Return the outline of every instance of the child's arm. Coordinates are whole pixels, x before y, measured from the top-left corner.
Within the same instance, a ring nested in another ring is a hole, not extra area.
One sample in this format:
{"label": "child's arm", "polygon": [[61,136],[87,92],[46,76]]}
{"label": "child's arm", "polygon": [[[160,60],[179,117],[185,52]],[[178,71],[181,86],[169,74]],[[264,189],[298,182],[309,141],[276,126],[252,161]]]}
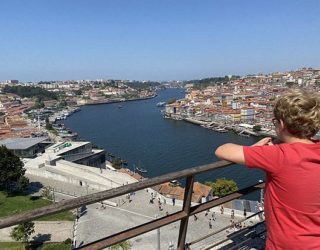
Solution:
{"label": "child's arm", "polygon": [[[243,146],[241,145],[231,143],[227,143],[218,147],[215,152],[215,154],[218,158],[229,161],[234,162],[238,164],[245,164],[245,159],[243,151]],[[266,137],[251,146],[257,146],[272,145],[271,139],[270,137]]]}
{"label": "child's arm", "polygon": [[215,154],[220,159],[229,161],[234,162],[238,164],[244,164],[245,162],[245,160],[243,150],[243,146],[241,145],[231,143],[227,143],[220,146],[216,149]]}

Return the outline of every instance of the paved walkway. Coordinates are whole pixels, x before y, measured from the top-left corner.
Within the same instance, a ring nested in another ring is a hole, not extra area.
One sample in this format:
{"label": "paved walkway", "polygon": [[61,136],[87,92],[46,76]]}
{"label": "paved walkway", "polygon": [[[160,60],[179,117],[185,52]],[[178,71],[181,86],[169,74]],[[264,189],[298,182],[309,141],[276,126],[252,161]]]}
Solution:
{"label": "paved walkway", "polygon": [[[119,205],[117,207],[107,206],[103,206],[99,203],[97,203],[82,207],[82,214],[77,223],[75,234],[76,246],[78,246],[94,241],[121,231],[147,222],[152,220],[156,217],[161,217],[174,212],[181,210],[181,206],[174,206],[162,203],[162,208],[160,212],[159,208],[157,196],[152,205],[150,202],[151,194],[145,190],[141,190],[130,196],[131,201],[125,196],[115,198],[111,201]],[[227,208],[222,216],[218,207],[211,209],[208,215],[204,212],[197,214],[197,218],[190,217],[189,222],[187,238],[188,243],[226,226],[230,225],[230,212]],[[71,194],[71,196],[56,195],[59,200],[72,198],[73,195],[80,196],[89,193],[97,192],[97,190],[87,189],[84,187],[76,186],[62,182],[54,181],[43,178],[28,176],[33,181],[38,181],[62,191]],[[133,244],[132,249],[143,250],[147,250],[158,249],[157,244],[159,235],[157,230],[155,230],[129,240]],[[160,229],[160,239],[161,245],[160,249],[169,249],[170,245],[176,246],[178,237],[180,222],[175,222]],[[204,247],[227,238],[229,234],[234,232],[233,231],[224,231],[193,245],[191,249],[200,249]],[[243,219],[243,215],[235,213],[235,221]],[[252,224],[254,220],[246,222],[247,227]],[[211,217],[212,229],[208,224]],[[212,220],[212,215],[215,211],[215,220]]]}
{"label": "paved walkway", "polygon": [[[85,208],[83,213],[78,222],[76,234],[76,245],[79,246],[102,238],[115,233],[150,221],[157,217],[165,216],[167,212],[172,213],[182,209],[181,207],[169,205],[162,205],[163,210],[159,211],[158,203],[156,198],[153,204],[149,204],[150,194],[143,190],[131,196],[131,202],[125,198],[121,198],[121,202],[119,207],[113,207],[105,206],[104,208],[99,204],[90,205]],[[213,208],[206,216],[206,212],[199,213],[196,218],[190,216],[187,238],[187,242],[195,240],[230,224],[230,214],[225,213],[221,216],[219,208]],[[169,249],[170,244],[176,245],[178,237],[180,222],[175,222],[160,229],[160,235],[161,249]],[[130,240],[133,245],[132,249],[142,250],[157,249],[157,242],[158,232],[155,230],[148,233],[141,235]],[[197,249],[212,244],[212,242],[224,239],[230,232],[224,231],[216,235],[200,242],[194,245],[193,249]],[[209,227],[209,220],[212,216],[215,211],[215,221],[211,220],[212,228]],[[235,219],[242,219],[242,216],[236,216]]]}
{"label": "paved walkway", "polygon": [[[35,221],[35,232],[30,238],[36,237],[39,240],[43,242],[61,242],[67,239],[68,238],[72,239],[72,234],[73,226],[74,222],[70,221]],[[0,237],[1,241],[6,242],[11,242],[13,241],[11,237],[10,238],[10,233],[12,230],[14,226],[6,228],[0,230]]]}

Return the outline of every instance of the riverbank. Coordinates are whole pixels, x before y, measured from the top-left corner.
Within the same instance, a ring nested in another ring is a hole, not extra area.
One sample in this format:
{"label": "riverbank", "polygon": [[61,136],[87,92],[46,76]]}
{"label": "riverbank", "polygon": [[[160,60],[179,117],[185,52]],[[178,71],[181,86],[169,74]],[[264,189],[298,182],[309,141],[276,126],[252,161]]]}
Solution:
{"label": "riverbank", "polygon": [[253,136],[258,137],[265,136],[276,137],[276,134],[274,130],[271,130],[263,129],[263,127],[261,131],[255,131],[247,126],[244,126],[248,124],[226,124],[222,122],[216,121],[205,121],[194,118],[188,117],[184,118],[180,116],[176,116],[172,117],[165,116],[165,118],[170,119],[177,120],[181,120],[197,125],[199,125],[204,128],[212,130],[219,133],[224,133],[231,132],[235,133],[240,136],[244,137],[248,137]]}
{"label": "riverbank", "polygon": [[120,99],[104,100],[100,100],[96,101],[92,100],[87,100],[87,101],[83,103],[79,103],[79,105],[83,106],[88,105],[98,105],[105,104],[120,103],[133,101],[146,100],[154,98],[158,95],[157,94],[153,94],[155,95],[149,96],[136,98],[128,99]]}

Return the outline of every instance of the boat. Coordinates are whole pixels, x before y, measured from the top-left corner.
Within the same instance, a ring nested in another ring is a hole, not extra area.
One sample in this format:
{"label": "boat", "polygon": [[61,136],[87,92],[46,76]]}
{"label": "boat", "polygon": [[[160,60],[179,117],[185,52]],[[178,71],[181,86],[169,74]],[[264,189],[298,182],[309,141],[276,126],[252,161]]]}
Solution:
{"label": "boat", "polygon": [[181,183],[177,180],[171,180],[170,183],[171,185],[176,186],[181,186]]}
{"label": "boat", "polygon": [[247,137],[247,138],[251,136],[249,134],[239,133],[238,135],[243,137]]}
{"label": "boat", "polygon": [[142,168],[141,163],[138,163],[138,165],[136,168],[134,164],[134,173],[136,171],[142,173],[147,173],[148,171],[146,169]]}
{"label": "boat", "polygon": [[155,105],[158,107],[162,107],[165,106],[166,102],[159,102]]}
{"label": "boat", "polygon": [[220,133],[224,133],[228,132],[226,129],[222,128],[218,128],[214,129],[215,131]]}
{"label": "boat", "polygon": [[135,170],[141,173],[147,173],[148,171],[147,170],[142,168],[136,167]]}
{"label": "boat", "polygon": [[124,107],[122,105],[118,105],[119,110],[120,109]]}

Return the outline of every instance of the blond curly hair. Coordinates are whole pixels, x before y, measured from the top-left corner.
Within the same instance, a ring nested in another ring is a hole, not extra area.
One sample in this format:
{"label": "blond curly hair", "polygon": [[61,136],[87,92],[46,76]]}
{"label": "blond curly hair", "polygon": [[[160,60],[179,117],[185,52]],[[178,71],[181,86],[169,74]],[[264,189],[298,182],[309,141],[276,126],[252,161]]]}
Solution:
{"label": "blond curly hair", "polygon": [[274,108],[274,115],[277,120],[281,120],[284,122],[285,126],[289,133],[298,138],[309,139],[313,137],[320,129],[320,97],[319,93],[311,93],[300,89],[291,90],[286,93],[277,99]]}

